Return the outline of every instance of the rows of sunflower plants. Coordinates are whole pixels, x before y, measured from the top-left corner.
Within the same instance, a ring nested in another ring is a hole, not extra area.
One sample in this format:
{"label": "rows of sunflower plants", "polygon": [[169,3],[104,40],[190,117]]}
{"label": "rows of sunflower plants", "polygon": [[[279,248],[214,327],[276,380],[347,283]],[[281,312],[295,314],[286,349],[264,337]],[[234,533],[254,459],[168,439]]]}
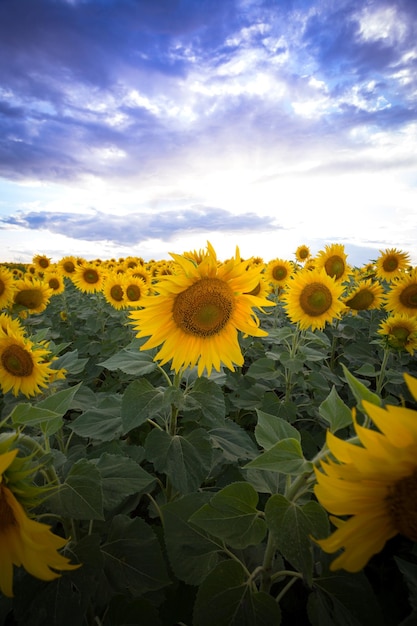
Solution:
{"label": "rows of sunflower plants", "polygon": [[364,266],[352,267],[342,244],[329,244],[314,255],[302,244],[291,259],[241,258],[238,247],[232,258],[220,261],[210,242],[204,250],[173,254],[165,261],[146,261],[139,257],[94,261],[68,256],[55,263],[38,253],[31,264],[0,264],[0,623],[6,626],[118,626],[127,625],[178,626],[289,626],[294,624],[317,626],[410,626],[417,622],[417,465],[417,272],[407,253],[391,247]]}

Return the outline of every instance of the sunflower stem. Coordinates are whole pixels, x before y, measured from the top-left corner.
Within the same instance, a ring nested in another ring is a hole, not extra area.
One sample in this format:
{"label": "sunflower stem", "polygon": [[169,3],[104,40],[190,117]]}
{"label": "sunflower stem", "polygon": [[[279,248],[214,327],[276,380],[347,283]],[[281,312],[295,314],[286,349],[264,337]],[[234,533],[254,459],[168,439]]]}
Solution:
{"label": "sunflower stem", "polygon": [[271,575],[272,571],[272,565],[276,550],[276,545],[275,540],[271,532],[269,532],[262,565],[262,572],[260,590],[266,593],[269,593],[271,587],[272,581]]}
{"label": "sunflower stem", "polygon": [[385,375],[389,357],[391,353],[389,349],[385,349],[384,354],[379,373],[376,380],[376,391],[377,395],[381,395],[381,393],[385,383]]}

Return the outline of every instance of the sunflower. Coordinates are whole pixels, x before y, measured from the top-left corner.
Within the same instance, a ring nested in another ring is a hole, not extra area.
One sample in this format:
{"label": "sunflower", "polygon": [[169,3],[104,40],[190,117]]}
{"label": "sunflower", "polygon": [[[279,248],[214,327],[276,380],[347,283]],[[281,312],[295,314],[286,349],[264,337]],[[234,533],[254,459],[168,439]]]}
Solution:
{"label": "sunflower", "polygon": [[93,293],[102,290],[106,276],[106,272],[101,266],[101,265],[95,262],[86,262],[81,265],[77,265],[74,272],[69,276],[77,288],[83,292],[88,293]]}
{"label": "sunflower", "polygon": [[410,263],[409,254],[405,252],[397,250],[396,247],[382,251],[380,250],[380,255],[376,260],[376,274],[378,278],[390,281],[401,276]]}
{"label": "sunflower", "polygon": [[149,288],[143,278],[135,276],[131,273],[129,273],[124,276],[122,285],[124,290],[125,298],[125,305],[132,307],[136,307],[141,306],[141,300],[144,296],[148,294]]}
{"label": "sunflower", "polygon": [[123,274],[118,274],[114,272],[107,275],[103,288],[103,294],[107,302],[112,305],[116,309],[121,309],[126,306],[125,295],[123,284]]}
{"label": "sunflower", "polygon": [[38,254],[33,257],[32,261],[34,266],[38,268],[38,270],[43,271],[51,267],[51,259],[45,255],[42,255]]}
{"label": "sunflower", "polygon": [[296,260],[300,263],[305,263],[311,256],[310,248],[305,245],[301,245],[296,248],[295,254]]}
{"label": "sunflower", "polygon": [[77,564],[71,564],[69,560],[57,551],[62,548],[68,543],[67,539],[58,536],[51,532],[51,527],[29,518],[20,501],[27,490],[33,491],[30,485],[18,485],[15,493],[12,473],[14,465],[20,460],[16,458],[18,452],[17,448],[0,454],[0,591],[7,597],[13,597],[13,567],[23,567],[28,573],[37,578],[46,581],[54,580],[60,576],[59,571],[72,570],[81,566]]}
{"label": "sunflower", "polygon": [[0,337],[14,336],[18,336],[24,339],[25,331],[19,320],[12,317],[6,313],[0,313]]}
{"label": "sunflower", "polygon": [[5,267],[0,265],[0,308],[6,308],[12,302],[15,289],[15,281],[12,273],[9,269]]}
{"label": "sunflower", "polygon": [[65,256],[58,262],[57,267],[58,271],[61,271],[64,276],[70,276],[74,273],[76,268],[79,264],[77,261],[76,257],[70,256]]}
{"label": "sunflower", "polygon": [[[359,572],[373,555],[381,551],[387,541],[397,534],[401,534],[413,541],[417,541],[417,411],[407,408],[387,405],[384,409],[364,400],[362,404],[380,432],[360,426],[354,419],[355,430],[361,445],[342,440],[328,432],[326,441],[329,449],[337,462],[330,459],[321,463],[323,471],[315,470],[317,481],[314,492],[319,501],[328,511],[336,516],[350,516],[346,521],[337,517],[330,517],[337,530],[329,537],[316,541],[327,554],[344,550],[331,564],[331,570],[344,569],[350,572]],[[413,397],[417,400],[417,380],[404,373],[405,381]]]}
{"label": "sunflower", "polygon": [[42,313],[46,308],[52,295],[52,291],[47,284],[35,277],[26,277],[15,282],[15,290],[13,300],[15,305],[19,305],[25,308],[30,313]]}
{"label": "sunflower", "polygon": [[55,271],[49,271],[45,273],[44,281],[52,291],[52,295],[57,295],[65,291],[65,283],[62,275],[58,271],[54,270]]}
{"label": "sunflower", "polygon": [[272,260],[267,263],[265,270],[265,277],[268,282],[274,287],[281,287],[285,285],[294,272],[294,268],[293,264],[289,261],[277,258]]}
{"label": "sunflower", "polygon": [[23,336],[15,334],[0,334],[0,385],[4,394],[11,390],[16,397],[19,392],[28,397],[41,393],[41,387],[47,387],[49,382],[51,372],[50,363],[45,360],[50,351],[45,346],[37,347]]}
{"label": "sunflower", "polygon": [[391,283],[390,288],[386,295],[385,308],[390,311],[393,311],[397,313],[402,313],[413,316],[417,315],[417,270],[416,268],[407,275]]}
{"label": "sunflower", "polygon": [[349,266],[347,264],[347,256],[345,252],[343,244],[333,244],[331,245],[326,245],[324,250],[319,251],[315,260],[315,267],[318,269],[323,268],[329,276],[334,277],[336,281],[341,281],[345,280],[350,270]]}
{"label": "sunflower", "polygon": [[402,314],[395,314],[388,317],[385,321],[381,322],[378,332],[383,338],[386,345],[386,347],[398,350],[407,350],[412,356],[417,347],[417,318]]}
{"label": "sunflower", "polygon": [[360,311],[377,309],[381,308],[384,297],[384,291],[382,286],[379,282],[375,282],[370,279],[367,279],[359,282],[347,296],[343,300],[346,306],[350,309],[351,313],[355,315]]}
{"label": "sunflower", "polygon": [[255,268],[247,270],[244,262],[234,258],[225,263],[219,263],[213,248],[209,242],[204,258],[199,264],[183,256],[171,254],[182,272],[161,279],[156,286],[158,294],[143,299],[143,309],[130,313],[138,337],[151,336],[140,349],[149,349],[163,344],[154,358],[164,364],[172,360],[172,368],[177,372],[186,367],[198,366],[198,375],[202,376],[204,368],[210,376],[213,366],[218,372],[222,363],[233,371],[235,365],[242,366],[244,361],[238,339],[238,329],[247,335],[266,336],[266,332],[259,328],[259,321],[251,308],[274,305],[271,301],[247,294],[259,283],[259,271]]}
{"label": "sunflower", "polygon": [[343,288],[340,282],[337,282],[322,269],[308,270],[304,269],[293,275],[289,281],[283,299],[287,314],[293,323],[298,323],[301,329],[323,329],[326,323],[340,317],[345,306],[341,299]]}

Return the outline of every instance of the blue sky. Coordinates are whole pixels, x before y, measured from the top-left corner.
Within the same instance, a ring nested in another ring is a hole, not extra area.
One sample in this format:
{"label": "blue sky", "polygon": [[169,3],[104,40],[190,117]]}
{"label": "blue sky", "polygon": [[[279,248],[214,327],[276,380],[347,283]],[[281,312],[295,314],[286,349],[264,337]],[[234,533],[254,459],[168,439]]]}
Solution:
{"label": "blue sky", "polygon": [[413,263],[417,264],[417,6],[416,0],[53,0],[1,0],[0,5],[0,261],[30,261],[35,253],[46,254],[56,261],[68,254],[103,259],[136,255],[149,260],[204,247],[209,239],[222,259],[231,256],[238,244],[243,257],[292,258],[297,245],[308,244],[314,254],[327,244],[343,243],[351,263],[359,265],[377,257],[380,250],[393,247],[410,252]]}

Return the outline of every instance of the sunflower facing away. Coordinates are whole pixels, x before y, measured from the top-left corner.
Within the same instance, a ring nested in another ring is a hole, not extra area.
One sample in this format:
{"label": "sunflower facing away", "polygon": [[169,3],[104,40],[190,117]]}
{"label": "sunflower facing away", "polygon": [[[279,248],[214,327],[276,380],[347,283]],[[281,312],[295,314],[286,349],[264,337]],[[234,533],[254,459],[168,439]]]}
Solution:
{"label": "sunflower facing away", "polygon": [[259,328],[259,321],[252,308],[274,305],[269,300],[248,294],[259,283],[259,271],[256,267],[246,270],[246,264],[237,256],[224,263],[218,263],[214,248],[208,243],[207,252],[199,264],[183,256],[171,254],[179,269],[178,273],[163,278],[155,285],[158,295],[145,297],[141,303],[144,308],[129,314],[139,337],[151,336],[141,349],[148,349],[163,345],[154,358],[164,364],[172,360],[172,368],[177,372],[184,368],[198,366],[198,376],[206,369],[209,376],[213,367],[219,372],[221,363],[233,371],[235,365],[241,366],[244,362],[238,339],[238,331],[255,336],[266,336],[266,332]]}
{"label": "sunflower facing away", "polygon": [[322,269],[308,270],[304,269],[294,274],[288,283],[283,299],[287,314],[293,323],[298,323],[301,329],[323,329],[326,322],[330,322],[339,317],[345,306],[341,299],[343,288],[340,282],[337,282]]}
{"label": "sunflower facing away", "polygon": [[[330,518],[337,529],[328,538],[316,541],[324,551],[331,554],[343,550],[331,564],[332,571],[341,568],[351,572],[358,572],[364,567],[372,556],[381,551],[387,541],[399,533],[413,541],[417,541],[417,411],[407,408],[387,405],[384,409],[366,401],[361,402],[378,429],[374,430],[360,426],[355,420],[355,430],[361,446],[339,439],[328,431],[326,444],[336,461],[329,459],[321,464],[323,471],[316,470],[317,483],[315,493],[320,503],[335,516]],[[417,400],[417,380],[404,373],[405,381],[413,397]],[[349,516],[347,520],[342,520],[338,516]]]}
{"label": "sunflower facing away", "polygon": [[60,576],[60,571],[77,569],[81,565],[75,564],[70,564],[69,560],[57,551],[67,545],[67,540],[52,533],[49,526],[31,519],[27,514],[20,500],[24,497],[25,491],[34,492],[34,488],[29,485],[16,484],[16,495],[13,490],[13,465],[20,462],[16,457],[18,453],[17,448],[0,454],[0,590],[5,596],[13,597],[13,566],[24,568],[28,573],[37,578],[46,581],[50,581]]}

